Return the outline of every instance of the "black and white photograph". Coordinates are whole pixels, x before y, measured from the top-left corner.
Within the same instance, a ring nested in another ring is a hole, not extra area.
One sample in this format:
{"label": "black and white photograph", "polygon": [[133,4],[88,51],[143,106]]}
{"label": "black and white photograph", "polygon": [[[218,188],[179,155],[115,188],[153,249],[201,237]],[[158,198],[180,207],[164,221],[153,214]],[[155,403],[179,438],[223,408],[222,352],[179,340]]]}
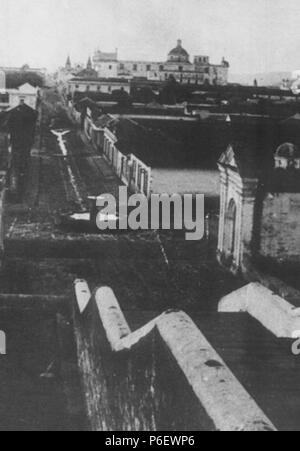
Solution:
{"label": "black and white photograph", "polygon": [[100,432],[100,447],[136,449],[156,448],[195,449],[201,446],[200,432],[300,432],[300,0],[0,0],[1,27],[0,32],[0,432]]}

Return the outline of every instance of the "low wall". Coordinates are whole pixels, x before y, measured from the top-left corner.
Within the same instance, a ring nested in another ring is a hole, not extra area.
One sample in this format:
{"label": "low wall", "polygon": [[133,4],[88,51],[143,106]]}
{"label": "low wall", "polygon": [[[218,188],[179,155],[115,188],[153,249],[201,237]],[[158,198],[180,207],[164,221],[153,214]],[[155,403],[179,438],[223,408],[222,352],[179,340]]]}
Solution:
{"label": "low wall", "polygon": [[294,338],[297,331],[300,331],[300,310],[270,290],[259,283],[252,283],[228,295],[222,299],[219,305],[219,312],[225,313],[234,312],[247,312],[253,317],[259,321],[262,325],[279,338]]}
{"label": "low wall", "polygon": [[87,284],[83,281],[75,282],[76,298],[74,305],[74,323],[80,369],[85,393],[88,416],[92,430],[101,431],[273,431],[274,427],[234,376],[191,319],[183,312],[167,312],[161,315],[140,329],[132,333],[113,293],[109,288],[97,289],[91,299]]}

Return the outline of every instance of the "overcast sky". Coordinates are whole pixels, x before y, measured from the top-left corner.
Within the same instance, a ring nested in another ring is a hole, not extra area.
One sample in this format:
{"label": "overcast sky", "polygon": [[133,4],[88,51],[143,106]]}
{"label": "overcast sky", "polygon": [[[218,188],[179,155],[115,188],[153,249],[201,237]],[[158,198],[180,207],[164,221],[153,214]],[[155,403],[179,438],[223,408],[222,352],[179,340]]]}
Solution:
{"label": "overcast sky", "polygon": [[0,65],[19,65],[27,63],[33,66],[42,66],[52,69],[64,64],[69,52],[73,61],[86,61],[89,55],[98,47],[104,51],[110,51],[117,47],[121,59],[139,59],[165,60],[168,52],[175,44],[177,39],[181,37],[184,46],[191,55],[198,54],[210,55],[212,62],[219,62],[224,55],[231,64],[231,73],[241,73],[300,69],[300,0],[15,0],[0,0],[1,13],[0,42]]}

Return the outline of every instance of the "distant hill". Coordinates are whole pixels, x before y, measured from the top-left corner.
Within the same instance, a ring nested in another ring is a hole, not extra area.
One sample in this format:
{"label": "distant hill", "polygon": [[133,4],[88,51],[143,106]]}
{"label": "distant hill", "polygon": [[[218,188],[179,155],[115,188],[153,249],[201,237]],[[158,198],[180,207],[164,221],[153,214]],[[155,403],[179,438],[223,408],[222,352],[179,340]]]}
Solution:
{"label": "distant hill", "polygon": [[278,87],[283,79],[291,79],[292,72],[270,72],[268,73],[246,74],[230,74],[229,79],[229,83],[238,83],[244,85],[253,85],[256,78],[259,86],[274,86]]}

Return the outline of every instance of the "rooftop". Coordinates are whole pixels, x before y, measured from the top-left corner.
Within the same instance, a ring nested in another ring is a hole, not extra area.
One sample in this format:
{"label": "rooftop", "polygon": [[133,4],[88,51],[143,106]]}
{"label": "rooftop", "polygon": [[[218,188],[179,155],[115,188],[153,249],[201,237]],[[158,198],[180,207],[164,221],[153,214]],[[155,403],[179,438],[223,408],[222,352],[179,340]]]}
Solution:
{"label": "rooftop", "polygon": [[95,53],[94,57],[94,61],[101,61],[112,62],[116,62],[118,59],[118,52],[103,52],[99,50],[98,49]]}
{"label": "rooftop", "polygon": [[68,81],[71,82],[84,82],[103,83],[112,83],[127,84],[131,81],[129,79],[123,78],[103,78],[91,77],[87,77],[83,76],[85,77],[75,77]]}
{"label": "rooftop", "polygon": [[38,115],[36,111],[24,103],[3,113],[0,118],[0,127],[7,127],[11,131],[16,127],[19,131],[21,123],[21,129],[26,133],[27,126],[28,128],[34,127]]}
{"label": "rooftop", "polygon": [[[139,133],[142,134],[141,142],[137,147],[137,152],[139,157],[148,164],[153,167],[193,168],[210,169],[217,169],[217,161],[229,144],[234,141],[245,141],[247,137],[258,136],[265,143],[272,142],[276,128],[271,121],[262,121],[261,126],[259,120],[247,119],[232,119],[231,126],[225,121],[225,117],[223,121],[193,121],[189,122],[169,119],[170,120],[139,120],[137,117],[134,121],[136,130],[138,125],[140,129]],[[152,148],[145,150],[145,136],[147,136],[147,146]],[[262,154],[265,154],[265,147],[262,143]]]}

